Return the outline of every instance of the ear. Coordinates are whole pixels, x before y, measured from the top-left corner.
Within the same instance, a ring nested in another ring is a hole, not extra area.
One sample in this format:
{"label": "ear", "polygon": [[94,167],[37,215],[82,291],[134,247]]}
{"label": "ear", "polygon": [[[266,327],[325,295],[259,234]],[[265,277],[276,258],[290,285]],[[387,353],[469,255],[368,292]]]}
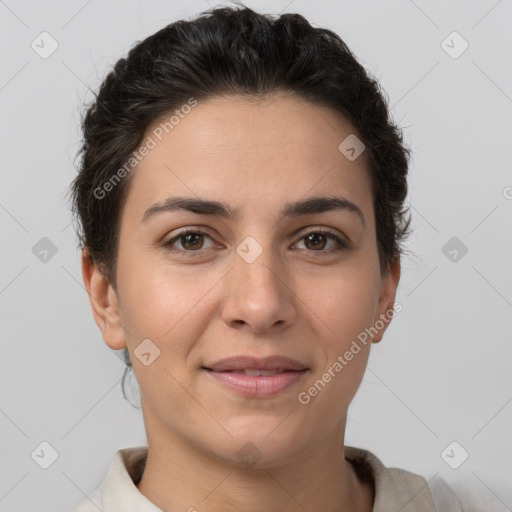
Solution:
{"label": "ear", "polygon": [[394,306],[395,300],[396,290],[399,282],[401,269],[400,258],[398,254],[393,260],[389,267],[388,272],[382,276],[381,283],[381,291],[374,321],[374,325],[378,332],[376,334],[372,339],[372,342],[376,343],[381,341],[384,333],[393,317],[395,310]]}
{"label": "ear", "polygon": [[89,254],[86,248],[82,253],[82,273],[84,282],[89,298],[94,318],[102,333],[104,341],[111,349],[118,350],[126,347],[126,342],[122,326],[120,322],[120,316],[118,302],[116,293],[112,286],[101,271],[98,265],[94,263],[92,258]]}

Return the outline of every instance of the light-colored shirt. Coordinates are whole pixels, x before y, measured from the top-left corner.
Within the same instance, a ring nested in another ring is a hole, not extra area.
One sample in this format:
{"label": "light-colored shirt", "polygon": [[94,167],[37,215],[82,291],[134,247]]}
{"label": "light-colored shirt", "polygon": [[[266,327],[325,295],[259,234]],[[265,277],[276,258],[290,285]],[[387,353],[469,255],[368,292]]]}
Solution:
{"label": "light-colored shirt", "polygon": [[[345,446],[345,456],[354,466],[360,478],[373,484],[375,491],[374,512],[464,512],[460,502],[444,481],[437,477],[429,482],[422,476],[397,468],[387,468],[372,452],[359,448]],[[147,446],[119,449],[113,457],[107,473],[98,488],[80,502],[72,512],[151,512],[163,512],[139,491],[136,485],[141,479],[147,458]]]}

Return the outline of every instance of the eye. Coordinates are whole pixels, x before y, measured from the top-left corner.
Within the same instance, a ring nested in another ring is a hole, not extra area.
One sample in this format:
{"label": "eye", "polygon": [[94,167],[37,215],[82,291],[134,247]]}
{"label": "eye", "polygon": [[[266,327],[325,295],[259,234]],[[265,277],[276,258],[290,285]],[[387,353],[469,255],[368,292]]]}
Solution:
{"label": "eye", "polygon": [[[327,231],[317,229],[308,232],[300,239],[304,241],[306,248],[314,252],[334,252],[349,248],[348,245],[343,239],[332,233]],[[334,242],[335,246],[333,250],[329,251],[324,251],[328,241]]]}
{"label": "eye", "polygon": [[[299,243],[304,240],[306,250],[313,252],[334,252],[343,250],[348,248],[348,244],[341,238],[333,233],[319,229],[310,231],[301,237]],[[209,239],[213,242],[212,238],[206,233],[200,230],[191,230],[189,229],[178,234],[167,241],[163,243],[167,249],[174,252],[182,252],[189,253],[198,252],[202,249],[206,249],[205,244],[205,237]],[[334,242],[334,248],[331,247],[331,250],[325,250],[329,241]],[[177,242],[181,247],[176,247]]]}
{"label": "eye", "polygon": [[[212,240],[210,236],[202,231],[196,230],[188,230],[180,233],[164,243],[165,247],[172,251],[176,251],[195,252],[199,250],[204,248],[204,238],[206,237]],[[177,242],[181,243],[181,248],[176,249],[173,245]]]}

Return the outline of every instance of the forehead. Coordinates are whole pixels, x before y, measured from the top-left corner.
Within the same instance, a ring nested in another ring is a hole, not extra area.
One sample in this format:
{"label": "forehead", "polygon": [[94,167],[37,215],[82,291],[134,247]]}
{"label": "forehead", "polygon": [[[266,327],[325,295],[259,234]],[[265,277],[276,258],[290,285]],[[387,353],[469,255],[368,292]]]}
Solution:
{"label": "forehead", "polygon": [[364,152],[352,162],[338,148],[346,138],[355,136],[355,130],[342,115],[329,108],[313,104],[291,95],[277,94],[270,97],[255,100],[237,96],[214,97],[197,103],[195,107],[179,109],[165,115],[148,129],[142,142],[152,139],[152,148],[136,167],[126,202],[127,213],[140,217],[149,205],[175,195],[195,196],[227,202],[240,209],[258,206],[269,211],[280,210],[282,204],[306,196],[341,195],[356,203],[363,209],[371,209],[371,185]]}

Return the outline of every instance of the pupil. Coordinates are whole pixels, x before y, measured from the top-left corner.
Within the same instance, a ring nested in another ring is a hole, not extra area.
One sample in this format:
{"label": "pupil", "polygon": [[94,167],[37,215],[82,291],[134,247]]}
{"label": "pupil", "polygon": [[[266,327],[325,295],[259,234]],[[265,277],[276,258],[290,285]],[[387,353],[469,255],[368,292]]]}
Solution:
{"label": "pupil", "polygon": [[[197,243],[198,238],[202,236],[201,234],[189,234],[182,237],[185,239],[185,243],[183,244],[185,248],[197,248],[197,246],[195,246],[195,243]],[[190,239],[192,239],[192,245],[189,244]]]}
{"label": "pupil", "polygon": [[[324,243],[320,243],[321,247],[319,248],[323,248],[325,244],[325,238],[323,234],[317,233],[313,233],[307,236],[308,241],[310,241],[316,237],[320,237],[322,238]],[[318,248],[318,243],[313,243],[313,247],[314,246]]]}

